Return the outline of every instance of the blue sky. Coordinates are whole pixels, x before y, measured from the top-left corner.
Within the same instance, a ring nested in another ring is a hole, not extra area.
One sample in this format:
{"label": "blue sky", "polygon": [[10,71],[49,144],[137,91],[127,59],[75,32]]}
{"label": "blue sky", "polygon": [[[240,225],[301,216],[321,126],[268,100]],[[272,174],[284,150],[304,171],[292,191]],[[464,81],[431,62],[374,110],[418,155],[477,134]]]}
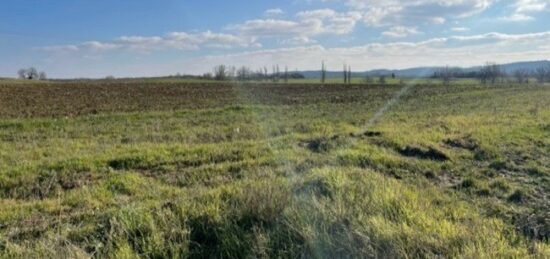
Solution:
{"label": "blue sky", "polygon": [[255,68],[277,64],[295,69],[318,69],[322,60],[326,61],[330,69],[340,69],[343,63],[351,64],[354,70],[364,70],[380,68],[404,68],[418,66],[447,65],[467,66],[481,64],[487,61],[503,62],[550,59],[550,0],[326,0],[248,1],[122,0],[10,0],[0,3],[0,76],[14,76],[20,67],[34,66],[54,77],[152,76],[180,73],[197,74],[210,71],[217,63]]}

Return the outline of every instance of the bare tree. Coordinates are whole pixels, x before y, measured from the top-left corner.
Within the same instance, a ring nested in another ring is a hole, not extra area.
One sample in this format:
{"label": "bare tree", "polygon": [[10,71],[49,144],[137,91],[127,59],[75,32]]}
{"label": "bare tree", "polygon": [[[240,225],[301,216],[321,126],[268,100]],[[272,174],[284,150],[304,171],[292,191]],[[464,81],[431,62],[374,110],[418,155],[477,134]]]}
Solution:
{"label": "bare tree", "polygon": [[348,68],[348,77],[347,75],[348,80],[348,84],[351,84],[352,82],[352,74],[351,65],[349,65]]}
{"label": "bare tree", "polygon": [[289,75],[288,70],[288,66],[285,66],[284,78],[284,82],[285,84],[288,83],[288,79]]}
{"label": "bare tree", "polygon": [[244,81],[249,79],[251,75],[251,70],[247,67],[243,66],[237,70],[237,76],[238,80]]}
{"label": "bare tree", "polygon": [[521,84],[528,83],[529,74],[527,70],[523,69],[519,69],[515,71],[514,72],[513,74],[517,81],[517,83]]}
{"label": "bare tree", "polygon": [[550,66],[548,67],[541,67],[537,68],[534,72],[534,75],[538,82],[541,83],[543,83],[548,80],[547,79],[548,76],[547,76],[550,72]]}
{"label": "bare tree", "polygon": [[447,86],[449,85],[452,77],[452,73],[448,66],[447,66],[439,71],[439,75],[442,80],[444,85]]}
{"label": "bare tree", "polygon": [[38,74],[38,79],[41,80],[47,80],[47,76],[45,72],[43,72],[43,71]]}
{"label": "bare tree", "polygon": [[386,77],[385,75],[381,75],[379,78],[379,84],[384,85],[386,84]]}
{"label": "bare tree", "polygon": [[227,79],[227,67],[224,65],[220,65],[215,67],[213,73],[214,71],[214,76],[215,80],[222,81],[223,81]]}
{"label": "bare tree", "polygon": [[277,82],[279,82],[280,76],[280,68],[278,64],[276,66],[275,73],[276,71],[275,80]]}
{"label": "bare tree", "polygon": [[232,79],[236,78],[236,76],[237,68],[234,66],[232,66],[228,68],[227,75],[228,79]]}
{"label": "bare tree", "polygon": [[21,69],[20,70],[19,69],[17,73],[18,73],[19,80],[20,79],[27,79],[26,76],[26,69]]}
{"label": "bare tree", "polygon": [[372,84],[374,80],[373,79],[372,77],[371,77],[367,74],[364,79],[364,83],[367,84]]}
{"label": "bare tree", "polygon": [[[33,67],[29,67],[31,68],[17,70],[19,71],[17,72],[19,79],[36,80],[44,80],[46,79],[46,75],[44,72],[40,72],[40,74],[37,69]],[[43,75],[43,77],[40,76]]]}
{"label": "bare tree", "polygon": [[499,65],[495,63],[488,62],[480,69],[479,74],[480,81],[484,84],[488,82],[492,83],[490,84],[495,84],[499,78],[501,78],[505,76],[505,74],[501,69]]}
{"label": "bare tree", "polygon": [[321,76],[321,83],[324,84],[326,80],[326,71],[325,62],[323,61],[322,60]]}
{"label": "bare tree", "polygon": [[343,69],[344,77],[344,84],[347,84],[348,82],[348,72],[347,70],[348,68],[346,64],[344,64],[344,71]]}
{"label": "bare tree", "polygon": [[28,69],[28,79],[34,80],[32,79],[38,79],[39,77],[39,73],[37,69],[33,67],[32,67]]}

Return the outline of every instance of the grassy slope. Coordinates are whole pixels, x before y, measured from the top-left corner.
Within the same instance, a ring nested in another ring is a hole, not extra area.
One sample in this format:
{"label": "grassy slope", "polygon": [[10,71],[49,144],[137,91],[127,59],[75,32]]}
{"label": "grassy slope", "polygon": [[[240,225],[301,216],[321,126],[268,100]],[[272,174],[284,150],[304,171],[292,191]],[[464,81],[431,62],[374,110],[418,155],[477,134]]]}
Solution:
{"label": "grassy slope", "polygon": [[[257,87],[235,85],[206,88],[206,92],[185,90],[189,86],[160,84],[152,87],[171,88],[157,95],[142,95],[135,91],[124,99],[107,88],[102,91],[114,102],[85,102],[91,98],[81,98],[81,116],[65,117],[76,103],[24,88],[31,107],[42,107],[41,111],[17,107],[15,102],[0,103],[4,118],[0,122],[0,257],[72,256],[129,257],[137,256],[260,257],[312,257],[426,257],[442,255],[446,257],[550,257],[550,245],[542,240],[548,237],[548,189],[550,177],[550,89],[546,86],[511,86],[489,87],[465,85],[446,88],[439,86],[415,86],[364,135],[366,122],[400,87],[354,87],[324,86]],[[3,88],[17,98],[16,89]],[[48,93],[67,92],[66,87]],[[119,108],[128,113],[111,113]],[[79,91],[76,95],[97,94]],[[46,109],[55,102],[56,109]]]}

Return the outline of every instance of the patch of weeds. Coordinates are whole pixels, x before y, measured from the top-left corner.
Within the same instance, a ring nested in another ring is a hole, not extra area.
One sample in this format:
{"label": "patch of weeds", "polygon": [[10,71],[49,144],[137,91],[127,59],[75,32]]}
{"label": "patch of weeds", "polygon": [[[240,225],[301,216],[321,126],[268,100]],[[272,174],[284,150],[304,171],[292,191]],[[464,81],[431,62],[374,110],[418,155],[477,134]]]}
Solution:
{"label": "patch of weeds", "polygon": [[0,122],[0,130],[22,130],[26,127],[25,126],[23,123],[19,122]]}
{"label": "patch of weeds", "polygon": [[541,177],[539,176],[544,176],[544,170],[536,166],[532,166],[532,167],[527,168],[527,172],[530,176]]}
{"label": "patch of weeds", "polygon": [[515,192],[511,194],[508,198],[508,201],[515,203],[524,203],[527,199],[527,195],[524,191],[520,190],[516,190]]}
{"label": "patch of weeds", "polygon": [[304,142],[303,145],[306,147],[311,151],[317,153],[327,153],[337,148],[345,146],[349,143],[347,138],[342,137],[337,135],[334,136],[330,138],[325,137],[321,137],[317,138]]}
{"label": "patch of weeds", "polygon": [[299,133],[311,133],[309,132],[313,131],[313,127],[309,125],[304,123],[298,122],[293,127],[293,131],[295,131]]}
{"label": "patch of weeds", "polygon": [[89,164],[85,161],[78,159],[71,159],[69,160],[61,161],[45,167],[45,169],[50,171],[65,172],[80,172],[91,171],[92,169],[91,165]]}
{"label": "patch of weeds", "polygon": [[322,178],[314,178],[303,183],[303,185],[299,186],[296,190],[297,193],[310,194],[314,194],[315,196],[322,197],[327,197],[331,198],[332,196],[332,192],[329,183]]}
{"label": "patch of weeds", "polygon": [[142,169],[146,167],[148,167],[147,164],[146,158],[142,156],[129,156],[131,157],[116,158],[118,159],[109,160],[107,163],[108,166],[116,170],[125,170],[138,169]]}
{"label": "patch of weeds", "polygon": [[143,190],[144,184],[143,180],[140,176],[136,174],[125,173],[123,174],[116,174],[111,177],[105,184],[108,190],[115,194],[128,195],[130,196],[139,193]]}
{"label": "patch of weeds", "polygon": [[491,168],[498,171],[504,170],[508,168],[507,162],[498,160],[497,161],[493,161],[489,166]]}
{"label": "patch of weeds", "polygon": [[301,185],[297,186],[296,192],[300,194],[306,194],[312,195],[318,197],[327,197],[331,199],[335,197],[338,193],[338,190],[345,184],[345,180],[346,176],[342,174],[332,173],[328,173],[320,169],[314,169],[311,173]]}
{"label": "patch of weeds", "polygon": [[475,150],[474,157],[477,161],[486,161],[494,159],[498,156],[493,152],[480,148],[479,148]]}
{"label": "patch of weeds", "polygon": [[189,231],[185,223],[185,218],[176,211],[169,209],[164,209],[141,207],[131,207],[122,209],[116,212],[110,222],[114,238],[115,246],[119,246],[119,244],[129,244],[129,250],[136,255],[151,258],[183,258],[188,257]]}
{"label": "patch of weeds", "polygon": [[368,141],[371,143],[377,146],[390,149],[399,150],[401,147],[396,143],[392,141],[388,140],[384,138],[372,138]]}
{"label": "patch of weeds", "polygon": [[398,151],[401,155],[409,157],[414,157],[422,159],[427,159],[437,161],[445,161],[449,160],[449,157],[444,153],[443,152],[432,147],[424,148],[425,147],[411,146],[406,146],[406,147],[399,150]]}
{"label": "patch of weeds", "polygon": [[78,188],[83,186],[86,184],[93,182],[93,177],[92,173],[88,172],[67,171],[61,172],[44,171],[39,175],[37,184],[33,190],[33,192],[37,193],[41,198],[49,197],[53,194],[59,189],[64,190],[69,190]]}
{"label": "patch of weeds", "polygon": [[456,187],[466,189],[476,188],[477,186],[477,181],[473,179],[469,178],[465,179]]}
{"label": "patch of weeds", "polygon": [[[93,173],[93,166],[82,160],[75,159],[57,162],[49,165],[40,166],[34,174],[16,177],[9,180],[9,181],[0,183],[0,187],[6,193],[8,197],[14,198],[29,199],[35,198],[40,199],[51,197],[64,191],[75,189],[94,182],[97,175]],[[12,185],[17,183],[21,186]]]}
{"label": "patch of weeds", "polygon": [[509,183],[507,181],[501,179],[493,181],[490,185],[491,188],[494,189],[498,190],[504,193],[505,193],[509,192],[511,188]]}
{"label": "patch of weeds", "polygon": [[269,225],[274,224],[286,208],[290,206],[291,202],[291,192],[289,188],[279,181],[271,182],[265,181],[246,185],[238,197],[237,210],[235,213],[239,219],[239,225],[244,226],[251,226],[259,224],[264,225]]}
{"label": "patch of weeds", "polygon": [[6,250],[7,246],[7,244],[5,240],[1,239],[0,240],[0,252],[4,252]]}
{"label": "patch of weeds", "polygon": [[482,196],[491,196],[492,193],[491,190],[485,187],[482,188],[477,191],[476,192],[477,195]]}
{"label": "patch of weeds", "polygon": [[306,159],[303,161],[298,163],[295,167],[295,172],[300,173],[304,173],[312,168],[314,168],[316,165],[316,161],[310,159]]}
{"label": "patch of weeds", "polygon": [[545,209],[544,204],[542,207],[537,209],[531,213],[525,214],[519,217],[516,224],[521,232],[525,235],[530,238],[548,242],[550,239],[550,212],[547,207]]}
{"label": "patch of weeds", "polygon": [[444,140],[444,144],[454,148],[459,148],[468,150],[473,151],[479,148],[477,141],[470,136],[464,136],[466,137],[462,137],[453,139],[448,139]]}
{"label": "patch of weeds", "polygon": [[436,173],[435,173],[432,171],[428,171],[424,173],[424,176],[429,179],[436,179],[437,177]]}
{"label": "patch of weeds", "polygon": [[382,132],[376,131],[367,131],[363,133],[363,136],[370,137],[378,137],[382,136]]}

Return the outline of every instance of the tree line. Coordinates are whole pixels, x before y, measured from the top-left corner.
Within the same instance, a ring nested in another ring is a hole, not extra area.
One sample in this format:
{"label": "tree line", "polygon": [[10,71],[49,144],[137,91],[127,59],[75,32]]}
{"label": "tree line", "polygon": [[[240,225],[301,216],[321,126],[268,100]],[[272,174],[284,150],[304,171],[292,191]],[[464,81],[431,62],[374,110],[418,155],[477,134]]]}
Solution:
{"label": "tree line", "polygon": [[48,78],[47,77],[46,73],[42,71],[40,72],[35,68],[33,67],[29,67],[31,68],[25,68],[18,70],[17,74],[19,79],[32,80],[45,80]]}
{"label": "tree line", "polygon": [[432,76],[432,78],[441,79],[444,84],[448,85],[452,79],[469,78],[474,78],[479,80],[482,84],[513,83],[525,84],[529,83],[531,79],[534,79],[540,83],[550,82],[550,65],[540,67],[532,70],[524,69],[518,69],[508,74],[499,64],[488,62],[476,71],[466,71],[460,68],[454,68],[446,67],[436,70]]}
{"label": "tree line", "polygon": [[305,76],[297,72],[289,72],[287,65],[282,72],[279,65],[273,65],[270,73],[267,67],[260,68],[256,70],[253,70],[248,67],[244,66],[238,68],[233,66],[219,65],[214,67],[212,73],[207,73],[203,74],[202,78],[206,79],[222,81],[232,80],[247,81],[267,81],[278,82],[282,81],[286,83],[291,79],[304,79]]}
{"label": "tree line", "polygon": [[[447,86],[454,79],[459,79],[472,78],[477,79],[483,84],[510,83],[515,83],[524,84],[528,83],[533,79],[540,83],[550,82],[550,65],[542,66],[532,70],[524,69],[518,69],[509,73],[504,70],[499,64],[488,62],[476,70],[464,69],[456,67],[444,67],[436,70],[430,78],[439,79]],[[210,80],[227,81],[231,80],[246,81],[268,81],[276,83],[281,82],[287,83],[292,79],[305,79],[304,75],[298,72],[290,72],[286,65],[283,71],[279,65],[273,65],[270,72],[266,66],[255,70],[245,66],[238,67],[222,65],[218,65],[213,68],[212,72],[203,74],[202,76],[194,76],[188,75],[182,76],[179,74],[174,77],[181,77]],[[30,80],[47,80],[47,75],[44,71],[39,72],[35,67],[21,69],[17,72],[19,79]],[[343,84],[351,84],[352,80],[352,71],[351,66],[344,64],[343,69]],[[322,84],[326,83],[327,77],[327,69],[325,61],[321,61],[320,80]],[[381,74],[377,76],[377,84],[386,84],[386,77],[390,76]],[[374,78],[366,74],[363,79],[363,83],[368,84],[374,83]],[[396,79],[395,73],[391,73],[391,79]],[[114,79],[111,75],[108,79]]]}

